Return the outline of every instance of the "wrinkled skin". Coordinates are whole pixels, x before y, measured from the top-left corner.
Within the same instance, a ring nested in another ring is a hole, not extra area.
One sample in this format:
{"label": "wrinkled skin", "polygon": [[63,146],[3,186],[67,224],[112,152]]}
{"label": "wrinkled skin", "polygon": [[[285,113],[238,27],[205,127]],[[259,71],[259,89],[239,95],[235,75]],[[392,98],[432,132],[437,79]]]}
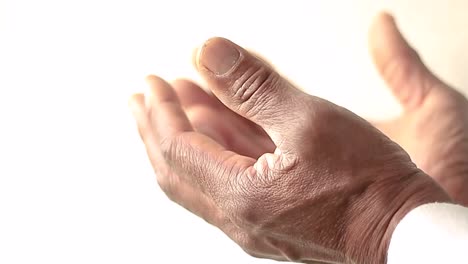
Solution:
{"label": "wrinkled skin", "polygon": [[401,116],[394,120],[379,123],[375,125],[405,149],[409,154],[416,165],[436,180],[456,202],[468,206],[468,102],[464,96],[436,77],[422,62],[418,55],[407,43],[398,30],[391,16],[384,14],[377,18],[370,31],[370,50],[377,68],[397,99],[401,102],[404,112]]}
{"label": "wrinkled skin", "polygon": [[257,257],[313,263],[384,263],[391,235],[396,225],[407,212],[422,204],[435,201],[450,202],[450,198],[432,179],[414,165],[405,151],[366,121],[345,109],[322,99],[305,94],[279,75],[266,63],[230,41],[215,37],[204,44],[195,60],[198,72],[206,81],[213,95],[207,93],[193,83],[180,80],[170,84],[155,76],[147,77],[150,88],[149,95],[136,94],[131,101],[131,106],[160,186],[170,199],[218,227],[250,254]]}

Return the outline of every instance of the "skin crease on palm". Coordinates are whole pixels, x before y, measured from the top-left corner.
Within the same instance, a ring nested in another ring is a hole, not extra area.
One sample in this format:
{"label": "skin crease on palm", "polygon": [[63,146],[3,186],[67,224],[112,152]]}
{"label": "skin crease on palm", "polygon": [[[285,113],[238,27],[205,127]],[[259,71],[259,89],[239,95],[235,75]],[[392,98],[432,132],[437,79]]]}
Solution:
{"label": "skin crease on palm", "polygon": [[[450,202],[449,198],[433,180],[415,166],[403,149],[365,121],[347,110],[322,99],[305,94],[276,73],[263,61],[228,40],[215,38],[206,42],[195,59],[197,69],[207,82],[210,92],[206,92],[191,81],[179,80],[170,84],[155,76],[148,77],[150,91],[148,95],[137,94],[132,97],[131,107],[159,184],[170,199],[219,228],[247,252],[256,257],[312,263],[385,263],[387,248],[394,228],[404,215],[417,206],[430,202]],[[466,108],[464,98],[453,90],[440,88],[443,103],[431,102],[428,90],[425,77],[428,72],[400,36],[391,18],[383,13],[376,20],[371,31],[371,49],[379,69],[405,107],[405,113],[400,119],[376,125],[405,148],[417,164],[442,184],[453,198],[459,199],[459,189],[450,189],[451,178],[458,183],[463,177],[461,161],[463,154],[445,155],[438,162],[439,166],[427,167],[440,152],[457,150],[462,139],[456,139],[450,150],[436,148],[438,140],[447,141],[453,140],[438,137],[452,133],[435,133],[438,128],[425,128],[432,124],[442,124],[444,132],[452,127],[446,123],[465,116],[457,114],[443,122],[432,115],[441,105],[450,110],[453,100]],[[213,70],[213,57],[224,58],[224,63],[214,63],[217,69],[224,68],[226,58],[235,65],[229,70]],[[226,54],[226,47],[235,48],[237,53]],[[395,70],[401,62],[405,66],[403,71]],[[461,128],[455,128],[453,134],[458,135]],[[413,143],[409,136],[420,140]],[[455,163],[457,169],[449,170]],[[378,44],[381,39],[389,40]],[[425,129],[434,131],[428,134]]]}

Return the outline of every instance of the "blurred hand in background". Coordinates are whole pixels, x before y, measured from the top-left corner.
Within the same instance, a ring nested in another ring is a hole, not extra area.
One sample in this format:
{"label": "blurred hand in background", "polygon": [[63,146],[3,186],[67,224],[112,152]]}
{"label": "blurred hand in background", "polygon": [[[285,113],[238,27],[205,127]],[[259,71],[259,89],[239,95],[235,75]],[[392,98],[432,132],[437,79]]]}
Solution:
{"label": "blurred hand in background", "polygon": [[402,115],[396,119],[384,122],[376,123],[377,127],[406,150],[416,165],[436,180],[448,193],[455,201],[464,205],[468,205],[468,102],[464,96],[435,76],[423,63],[415,50],[410,47],[399,31],[393,18],[385,13],[378,16],[371,27],[369,41],[371,55],[379,72],[403,107],[404,111]]}

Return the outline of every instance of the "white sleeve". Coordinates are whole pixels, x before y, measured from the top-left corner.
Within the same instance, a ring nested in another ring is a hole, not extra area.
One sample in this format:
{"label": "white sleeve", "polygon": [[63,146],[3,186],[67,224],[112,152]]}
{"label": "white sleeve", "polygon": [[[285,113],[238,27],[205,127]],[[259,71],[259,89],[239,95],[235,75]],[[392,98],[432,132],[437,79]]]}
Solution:
{"label": "white sleeve", "polygon": [[420,206],[414,209],[407,214],[397,226],[392,236],[388,252],[388,264],[413,264],[417,263],[432,264],[468,264],[468,208],[453,204],[439,203],[433,203]]}

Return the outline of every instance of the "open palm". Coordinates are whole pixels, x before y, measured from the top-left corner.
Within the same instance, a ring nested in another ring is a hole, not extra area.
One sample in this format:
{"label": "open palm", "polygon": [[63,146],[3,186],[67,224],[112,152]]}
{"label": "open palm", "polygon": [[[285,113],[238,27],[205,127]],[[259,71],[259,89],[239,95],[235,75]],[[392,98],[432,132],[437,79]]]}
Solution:
{"label": "open palm", "polygon": [[464,96],[437,78],[422,62],[418,55],[407,43],[398,30],[392,17],[387,14],[381,14],[375,21],[370,32],[370,49],[376,65],[380,73],[404,108],[404,113],[396,119],[376,124],[379,129],[399,144],[408,152],[415,163],[424,171],[436,180],[456,202],[468,205],[468,102]]}

